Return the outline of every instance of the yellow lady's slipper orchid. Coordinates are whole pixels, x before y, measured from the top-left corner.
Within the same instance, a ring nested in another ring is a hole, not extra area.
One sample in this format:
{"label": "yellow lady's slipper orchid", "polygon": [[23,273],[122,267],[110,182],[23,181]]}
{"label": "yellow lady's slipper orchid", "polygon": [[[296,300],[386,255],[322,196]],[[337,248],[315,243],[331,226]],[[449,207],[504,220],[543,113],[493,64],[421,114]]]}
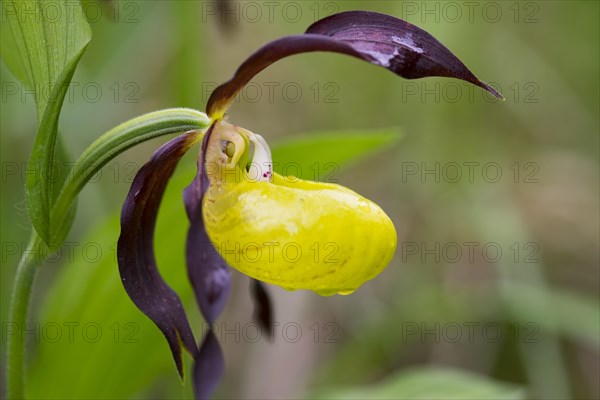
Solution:
{"label": "yellow lady's slipper orchid", "polygon": [[138,308],[154,322],[167,339],[179,373],[183,376],[182,347],[194,357],[193,376],[195,398],[206,399],[214,391],[224,371],[224,357],[214,332],[209,330],[198,346],[180,299],[160,276],[153,251],[153,233],[161,199],[169,179],[182,156],[197,143],[202,141],[198,162],[198,173],[182,195],[190,224],[185,248],[187,269],[197,302],[205,321],[212,324],[222,312],[231,288],[230,266],[251,277],[256,319],[268,335],[273,316],[271,302],[263,282],[275,284],[291,290],[308,289],[322,295],[349,294],[381,272],[393,257],[397,240],[394,226],[382,209],[369,200],[340,185],[307,181],[274,173],[269,147],[261,136],[224,121],[225,112],[239,91],[257,74],[276,61],[295,54],[318,51],[340,53],[383,67],[400,76],[410,79],[438,76],[458,78],[483,88],[500,99],[502,95],[474,75],[454,54],[428,33],[410,23],[384,14],[362,11],[351,11],[332,15],[312,24],[304,34],[287,36],[270,42],[253,53],[235,72],[232,78],[215,89],[207,100],[206,111],[212,123],[207,131],[190,131],[162,145],[137,174],[122,208],[121,233],[117,248],[119,270],[125,290]]}

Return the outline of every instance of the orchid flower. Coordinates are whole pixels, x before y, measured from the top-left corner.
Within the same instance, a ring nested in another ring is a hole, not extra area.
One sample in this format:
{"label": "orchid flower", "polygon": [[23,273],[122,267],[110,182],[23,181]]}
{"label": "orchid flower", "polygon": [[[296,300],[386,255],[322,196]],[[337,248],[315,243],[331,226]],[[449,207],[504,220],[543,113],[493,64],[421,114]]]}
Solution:
{"label": "orchid flower", "polygon": [[[222,311],[230,291],[231,267],[253,278],[252,293],[256,303],[256,318],[265,327],[271,326],[272,306],[263,282],[278,285],[290,290],[307,289],[322,295],[349,294],[381,272],[392,259],[396,246],[396,233],[390,218],[375,203],[340,185],[307,181],[275,174],[268,144],[261,136],[225,121],[225,112],[237,93],[258,73],[274,62],[291,55],[318,51],[342,53],[385,68],[404,78],[413,79],[431,76],[458,78],[476,85],[501,98],[498,92],[475,77],[463,63],[431,35],[419,28],[395,17],[372,12],[354,11],[336,14],[316,22],[303,34],[284,37],[270,42],[250,56],[238,69],[231,79],[214,90],[205,109],[212,122],[207,131],[191,131],[176,137],[159,148],[136,175],[123,207],[121,217],[121,233],[118,243],[118,263],[123,285],[134,304],[156,324],[168,341],[179,374],[183,377],[182,347],[195,359],[192,376],[196,398],[207,398],[216,387],[224,371],[224,359],[216,336],[210,330],[198,347],[179,296],[163,281],[158,271],[153,249],[153,233],[161,200],[169,179],[181,157],[192,148],[198,147],[198,172],[182,195],[190,225],[186,245],[186,258],[188,273],[200,311],[208,323],[213,323]],[[316,259],[308,248],[315,243],[336,245],[336,256],[329,259]],[[293,245],[294,249],[284,252],[285,245]]]}

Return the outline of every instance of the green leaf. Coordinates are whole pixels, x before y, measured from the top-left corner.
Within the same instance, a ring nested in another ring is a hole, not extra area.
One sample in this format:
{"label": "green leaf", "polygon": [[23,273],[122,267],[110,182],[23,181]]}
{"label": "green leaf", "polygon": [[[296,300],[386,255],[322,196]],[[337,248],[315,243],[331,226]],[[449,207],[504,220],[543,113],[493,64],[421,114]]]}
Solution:
{"label": "green leaf", "polygon": [[[129,398],[136,397],[163,376],[174,391],[171,396],[181,397],[181,385],[167,344],[159,330],[137,309],[126,295],[119,278],[114,246],[119,234],[119,213],[115,213],[86,237],[63,251],[74,256],[71,262],[58,270],[59,274],[44,303],[44,308],[33,320],[49,330],[60,327],[62,336],[56,340],[50,335],[39,343],[29,377],[28,398]],[[188,225],[181,194],[197,172],[193,153],[184,158],[170,183],[162,203],[156,230],[155,243],[158,265],[165,280],[179,295],[186,307],[197,337],[201,337],[199,316],[185,269],[184,249]],[[348,139],[345,135],[332,136],[327,142],[335,149],[349,149],[358,145],[370,143],[368,153],[382,148],[391,142],[380,137],[376,147],[370,139],[379,135],[366,132]],[[316,149],[324,142],[321,136],[298,139],[298,149]],[[273,146],[273,154],[280,154],[284,151],[293,156],[294,141],[287,141],[284,147]],[[343,165],[347,165],[366,153],[357,148],[343,158]],[[100,338],[95,337],[99,326],[101,330]],[[73,330],[72,340],[68,333],[71,325]],[[309,164],[319,159],[310,157]],[[279,162],[288,161],[280,157]],[[338,163],[341,158],[334,157]]]}
{"label": "green leaf", "polygon": [[14,75],[25,84],[28,89],[35,91],[38,120],[40,122],[49,103],[59,100],[52,95],[57,86],[61,86],[61,78],[65,73],[72,72],[85,47],[91,38],[91,32],[78,1],[36,0],[17,1],[6,0],[2,7],[2,28],[3,45],[0,51],[3,60]]}
{"label": "green leaf", "polygon": [[331,133],[318,133],[307,136],[302,136],[279,143],[272,151],[275,172],[285,175],[293,175],[301,179],[316,180],[323,179],[327,180],[332,176],[342,167],[359,160],[398,141],[401,137],[397,129],[388,129],[369,133],[358,131],[350,131]]}
{"label": "green leaf", "polygon": [[54,156],[58,131],[58,121],[64,98],[78,62],[91,38],[91,30],[85,19],[79,2],[67,1],[9,1],[4,2],[2,9],[3,15],[2,36],[3,40],[2,58],[13,74],[21,80],[28,89],[34,91],[37,110],[38,130],[29,162],[26,180],[26,190],[29,216],[36,230],[46,243],[50,245],[50,212],[53,200],[51,182],[46,178],[53,167]]}
{"label": "green leaf", "polygon": [[496,400],[507,399],[519,400],[527,398],[525,392],[521,387],[495,381],[485,377],[455,369],[427,368],[420,368],[403,371],[375,385],[347,388],[333,389],[317,394],[315,398],[332,399],[408,399],[412,400],[425,399],[434,399],[439,400],[446,399],[465,400],[469,399],[478,400],[491,399]]}

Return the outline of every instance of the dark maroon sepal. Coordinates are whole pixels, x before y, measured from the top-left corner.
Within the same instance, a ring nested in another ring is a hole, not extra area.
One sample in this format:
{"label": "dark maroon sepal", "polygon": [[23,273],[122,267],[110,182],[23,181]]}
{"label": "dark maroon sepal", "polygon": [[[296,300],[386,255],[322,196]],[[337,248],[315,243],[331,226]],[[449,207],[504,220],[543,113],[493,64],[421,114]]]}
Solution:
{"label": "dark maroon sepal", "polygon": [[148,163],[143,166],[135,177],[122,209],[121,216],[121,232],[117,246],[117,255],[120,275],[125,290],[136,306],[156,324],[168,341],[179,374],[183,378],[183,368],[181,350],[182,346],[196,358],[198,351],[185,311],[178,296],[163,280],[157,268],[154,252],[153,239],[156,220],[161,200],[168,182],[179,160],[198,139],[199,131],[193,131],[182,135],[166,143],[155,152]]}

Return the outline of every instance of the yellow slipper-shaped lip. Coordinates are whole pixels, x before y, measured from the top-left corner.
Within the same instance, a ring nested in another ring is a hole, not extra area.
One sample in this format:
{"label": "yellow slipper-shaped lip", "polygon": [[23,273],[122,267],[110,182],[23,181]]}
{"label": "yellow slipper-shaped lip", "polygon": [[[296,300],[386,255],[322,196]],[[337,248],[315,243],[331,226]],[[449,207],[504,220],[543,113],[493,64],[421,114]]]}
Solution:
{"label": "yellow slipper-shaped lip", "polygon": [[[229,265],[250,277],[291,290],[308,289],[322,295],[347,294],[354,292],[360,285],[378,275],[389,263],[395,251],[397,239],[392,221],[378,205],[341,185],[300,180],[294,177],[283,177],[271,171],[270,153],[262,137],[219,120],[215,128],[206,152],[206,169],[210,184],[203,201],[203,216],[209,238],[217,250]],[[254,169],[253,176],[248,175]]]}

